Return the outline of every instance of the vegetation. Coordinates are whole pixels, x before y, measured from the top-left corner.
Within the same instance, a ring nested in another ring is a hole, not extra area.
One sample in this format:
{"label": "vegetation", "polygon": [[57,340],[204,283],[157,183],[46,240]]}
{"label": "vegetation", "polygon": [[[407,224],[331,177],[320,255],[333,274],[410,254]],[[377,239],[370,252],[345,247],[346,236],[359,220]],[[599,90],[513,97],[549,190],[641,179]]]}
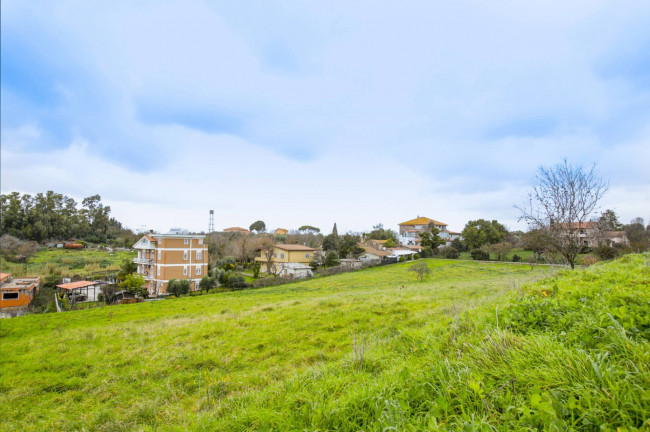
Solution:
{"label": "vegetation", "polygon": [[24,317],[3,321],[1,369],[13,371],[0,377],[1,423],[12,430],[403,430],[640,430],[650,416],[650,352],[649,345],[650,255],[633,255],[582,271],[550,275],[548,269],[506,264],[427,260],[431,278],[421,283],[408,278],[408,264],[387,266],[270,288],[66,313]]}
{"label": "vegetation", "polygon": [[415,273],[418,280],[422,282],[426,276],[430,275],[431,274],[431,270],[428,265],[427,262],[423,261],[419,261],[408,268],[408,270]]}
{"label": "vegetation", "polygon": [[391,240],[393,244],[398,244],[398,236],[396,232],[392,230],[384,228],[383,224],[380,223],[372,227],[374,228],[365,236],[369,240]]}
{"label": "vegetation", "polygon": [[261,233],[266,231],[266,226],[264,222],[260,220],[259,220],[252,223],[249,228],[250,231],[254,231],[257,233]]}
{"label": "vegetation", "polygon": [[468,222],[462,232],[462,237],[470,249],[477,249],[483,246],[500,242],[504,240],[507,234],[507,229],[501,224],[495,220],[489,221],[482,219],[471,221]]}
{"label": "vegetation", "polygon": [[550,273],[548,268],[506,264],[426,260],[432,276],[421,284],[408,277],[408,264],[380,267],[276,287],[66,313],[24,317],[3,321],[1,368],[13,373],[0,375],[0,422],[11,430],[469,430],[640,430],[650,416],[650,351],[649,347],[650,255],[629,255],[618,261],[575,272]]}
{"label": "vegetation", "polygon": [[102,205],[100,195],[95,195],[83,199],[81,209],[72,198],[48,190],[45,194],[39,193],[34,196],[14,192],[1,196],[0,203],[2,216],[1,225],[1,231],[18,238],[40,242],[52,239],[61,240],[72,238],[82,239],[94,243],[102,243],[113,240],[124,246],[129,246],[133,243],[134,235],[130,230],[124,229],[120,222],[110,217],[110,207]]}
{"label": "vegetation", "polygon": [[3,272],[7,272],[17,276],[39,276],[43,277],[50,274],[57,274],[61,277],[67,277],[71,278],[77,276],[82,278],[87,276],[104,274],[108,272],[118,272],[125,260],[131,261],[136,254],[131,251],[121,251],[109,252],[105,250],[90,249],[68,250],[51,248],[53,249],[42,249],[24,263],[14,263],[1,259],[0,266]]}
{"label": "vegetation", "polygon": [[167,292],[174,295],[177,298],[190,292],[191,285],[189,280],[185,279],[170,279],[167,286]]}
{"label": "vegetation", "polygon": [[137,297],[145,298],[148,296],[148,292],[145,286],[145,280],[143,276],[139,274],[134,273],[130,273],[125,275],[124,279],[118,284],[119,288],[124,290]]}
{"label": "vegetation", "polygon": [[[520,220],[524,220],[534,229],[542,231],[547,242],[552,249],[563,256],[567,263],[574,269],[577,256],[581,253],[583,245],[580,236],[584,229],[584,224],[589,221],[597,207],[599,202],[608,189],[608,185],[599,176],[594,165],[590,170],[586,170],[581,166],[573,166],[564,159],[563,163],[550,167],[539,167],[533,191],[529,195],[525,205],[518,207],[521,213]],[[608,220],[607,215],[603,215],[603,220]]]}

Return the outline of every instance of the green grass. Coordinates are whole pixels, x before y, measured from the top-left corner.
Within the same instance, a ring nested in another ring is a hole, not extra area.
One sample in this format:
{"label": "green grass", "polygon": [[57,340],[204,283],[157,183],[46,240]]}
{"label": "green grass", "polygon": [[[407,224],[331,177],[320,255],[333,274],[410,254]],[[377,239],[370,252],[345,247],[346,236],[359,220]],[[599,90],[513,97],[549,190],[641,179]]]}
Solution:
{"label": "green grass", "polygon": [[1,321],[0,422],[5,430],[284,430],[609,430],[639,428],[650,419],[650,359],[648,339],[650,308],[650,270],[647,253],[573,272],[506,264],[427,260],[433,276],[419,284],[405,263],[268,288],[56,314],[36,315]]}
{"label": "green grass", "polygon": [[130,251],[117,251],[113,252],[91,249],[72,250],[58,249],[41,249],[25,263],[13,263],[7,262],[3,259],[1,265],[3,272],[11,273],[15,276],[45,276],[53,272],[60,272],[63,277],[71,277],[76,275],[83,277],[96,273],[119,270],[120,266],[124,260],[131,260],[137,253]]}

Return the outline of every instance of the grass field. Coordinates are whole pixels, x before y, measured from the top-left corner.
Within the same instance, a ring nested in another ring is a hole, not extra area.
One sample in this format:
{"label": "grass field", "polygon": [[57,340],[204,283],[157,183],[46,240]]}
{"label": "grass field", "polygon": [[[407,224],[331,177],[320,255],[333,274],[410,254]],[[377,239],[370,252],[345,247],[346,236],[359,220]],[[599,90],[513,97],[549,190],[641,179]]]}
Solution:
{"label": "grass field", "polygon": [[64,313],[28,316],[2,321],[0,331],[0,422],[5,430],[181,430],[349,430],[618,430],[639,430],[650,422],[650,321],[650,256],[640,255],[574,272],[509,264],[427,260],[433,275],[419,283],[404,263],[269,288]]}
{"label": "grass field", "polygon": [[18,276],[45,276],[56,270],[64,277],[72,277],[76,275],[83,277],[94,273],[119,270],[123,261],[135,257],[135,252],[127,251],[119,251],[111,252],[93,249],[70,250],[60,249],[41,249],[25,263],[12,263],[2,260],[1,264],[3,271]]}

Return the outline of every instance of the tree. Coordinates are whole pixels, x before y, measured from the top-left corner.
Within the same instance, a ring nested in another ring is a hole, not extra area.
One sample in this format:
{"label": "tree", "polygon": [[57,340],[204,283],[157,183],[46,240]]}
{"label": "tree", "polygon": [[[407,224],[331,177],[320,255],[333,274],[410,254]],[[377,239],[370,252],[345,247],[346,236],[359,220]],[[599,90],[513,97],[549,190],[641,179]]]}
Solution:
{"label": "tree", "polygon": [[200,280],[199,285],[199,289],[202,291],[206,291],[208,294],[210,290],[216,287],[216,279],[212,277],[206,276],[205,276]]}
{"label": "tree", "polygon": [[637,253],[645,251],[650,249],[650,230],[644,229],[644,222],[643,218],[636,218],[631,221],[631,223],[623,227],[629,240],[631,249]]}
{"label": "tree", "polygon": [[334,251],[330,251],[327,255],[324,264],[325,267],[334,267],[340,265],[340,261],[338,256],[336,252]]}
{"label": "tree", "polygon": [[445,240],[444,240],[439,236],[440,230],[437,228],[433,227],[430,232],[426,232],[420,233],[421,242],[421,246],[424,248],[428,247],[435,251],[441,245],[445,244]]}
{"label": "tree", "polygon": [[339,237],[339,256],[344,257],[353,257],[358,255],[364,252],[364,249],[363,249],[357,245],[360,241],[360,236],[348,233]]}
{"label": "tree", "polygon": [[173,294],[178,298],[182,295],[189,293],[191,285],[189,280],[185,279],[171,279],[168,283],[167,288],[167,292]]}
{"label": "tree", "polygon": [[512,244],[505,242],[497,243],[489,245],[486,245],[490,253],[495,253],[497,256],[497,261],[506,260],[507,255],[512,249]]}
{"label": "tree", "polygon": [[103,301],[107,304],[113,304],[116,300],[117,285],[113,284],[105,284],[107,285],[103,285],[100,289],[102,295]]}
{"label": "tree", "polygon": [[262,254],[266,259],[267,272],[268,274],[272,274],[272,270],[275,247],[275,245],[271,242],[262,246],[261,250]]}
{"label": "tree", "polygon": [[312,233],[315,234],[320,232],[320,229],[316,227],[309,225],[302,225],[298,230],[302,232]]}
{"label": "tree", "polygon": [[328,251],[333,251],[338,252],[339,248],[339,242],[338,235],[332,234],[328,235],[323,238],[322,246],[323,250]]}
{"label": "tree", "polygon": [[137,272],[137,264],[134,263],[132,259],[125,259],[120,267],[120,271],[117,274],[117,278],[118,282],[125,280],[126,276]]}
{"label": "tree", "polygon": [[123,281],[118,284],[118,287],[125,290],[130,293],[138,297],[146,298],[148,296],[148,292],[145,286],[145,280],[143,276],[139,274],[132,274],[134,273],[126,275]]}
{"label": "tree", "polygon": [[598,221],[599,227],[604,230],[611,231],[619,231],[623,230],[623,226],[618,219],[618,217],[614,211],[610,209],[603,211]]}
{"label": "tree", "polygon": [[425,277],[429,275],[431,273],[431,269],[430,269],[425,261],[420,261],[408,267],[408,271],[415,272],[416,276],[419,281],[423,281]]}
{"label": "tree", "polygon": [[608,184],[603,181],[598,174],[594,164],[588,171],[581,166],[573,166],[565,160],[561,163],[550,167],[542,167],[538,169],[533,190],[529,195],[525,204],[521,207],[517,206],[521,213],[519,220],[525,220],[531,228],[538,229],[544,232],[549,241],[550,247],[561,255],[573,270],[577,255],[581,252],[582,248],[580,233],[584,228],[586,223],[597,208],[599,202],[608,189]]}
{"label": "tree", "polygon": [[367,234],[366,238],[370,240],[391,240],[395,243],[399,242],[398,241],[398,237],[396,232],[392,230],[388,229],[384,229],[383,224],[380,223],[374,226],[373,225],[373,230]]}
{"label": "tree", "polygon": [[506,228],[501,224],[495,220],[489,221],[482,219],[471,221],[468,222],[462,232],[462,236],[470,249],[477,249],[484,245],[498,243],[504,240],[507,234]]}
{"label": "tree", "polygon": [[254,231],[259,234],[260,233],[262,233],[266,231],[266,226],[264,222],[260,220],[258,220],[250,225],[249,229],[251,230],[249,231]]}
{"label": "tree", "polygon": [[537,262],[541,261],[542,255],[546,251],[549,246],[549,240],[546,236],[546,232],[538,229],[532,229],[522,235],[522,244],[525,249],[532,250],[534,254],[535,261]]}

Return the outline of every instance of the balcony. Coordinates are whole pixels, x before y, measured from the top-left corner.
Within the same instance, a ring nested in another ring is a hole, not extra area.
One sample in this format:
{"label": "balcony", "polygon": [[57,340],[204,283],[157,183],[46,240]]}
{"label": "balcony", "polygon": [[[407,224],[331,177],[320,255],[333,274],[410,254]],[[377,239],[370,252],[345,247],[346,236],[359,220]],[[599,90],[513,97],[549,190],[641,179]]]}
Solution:
{"label": "balcony", "polygon": [[135,257],[133,260],[134,263],[139,264],[145,264],[149,265],[153,264],[153,259]]}

